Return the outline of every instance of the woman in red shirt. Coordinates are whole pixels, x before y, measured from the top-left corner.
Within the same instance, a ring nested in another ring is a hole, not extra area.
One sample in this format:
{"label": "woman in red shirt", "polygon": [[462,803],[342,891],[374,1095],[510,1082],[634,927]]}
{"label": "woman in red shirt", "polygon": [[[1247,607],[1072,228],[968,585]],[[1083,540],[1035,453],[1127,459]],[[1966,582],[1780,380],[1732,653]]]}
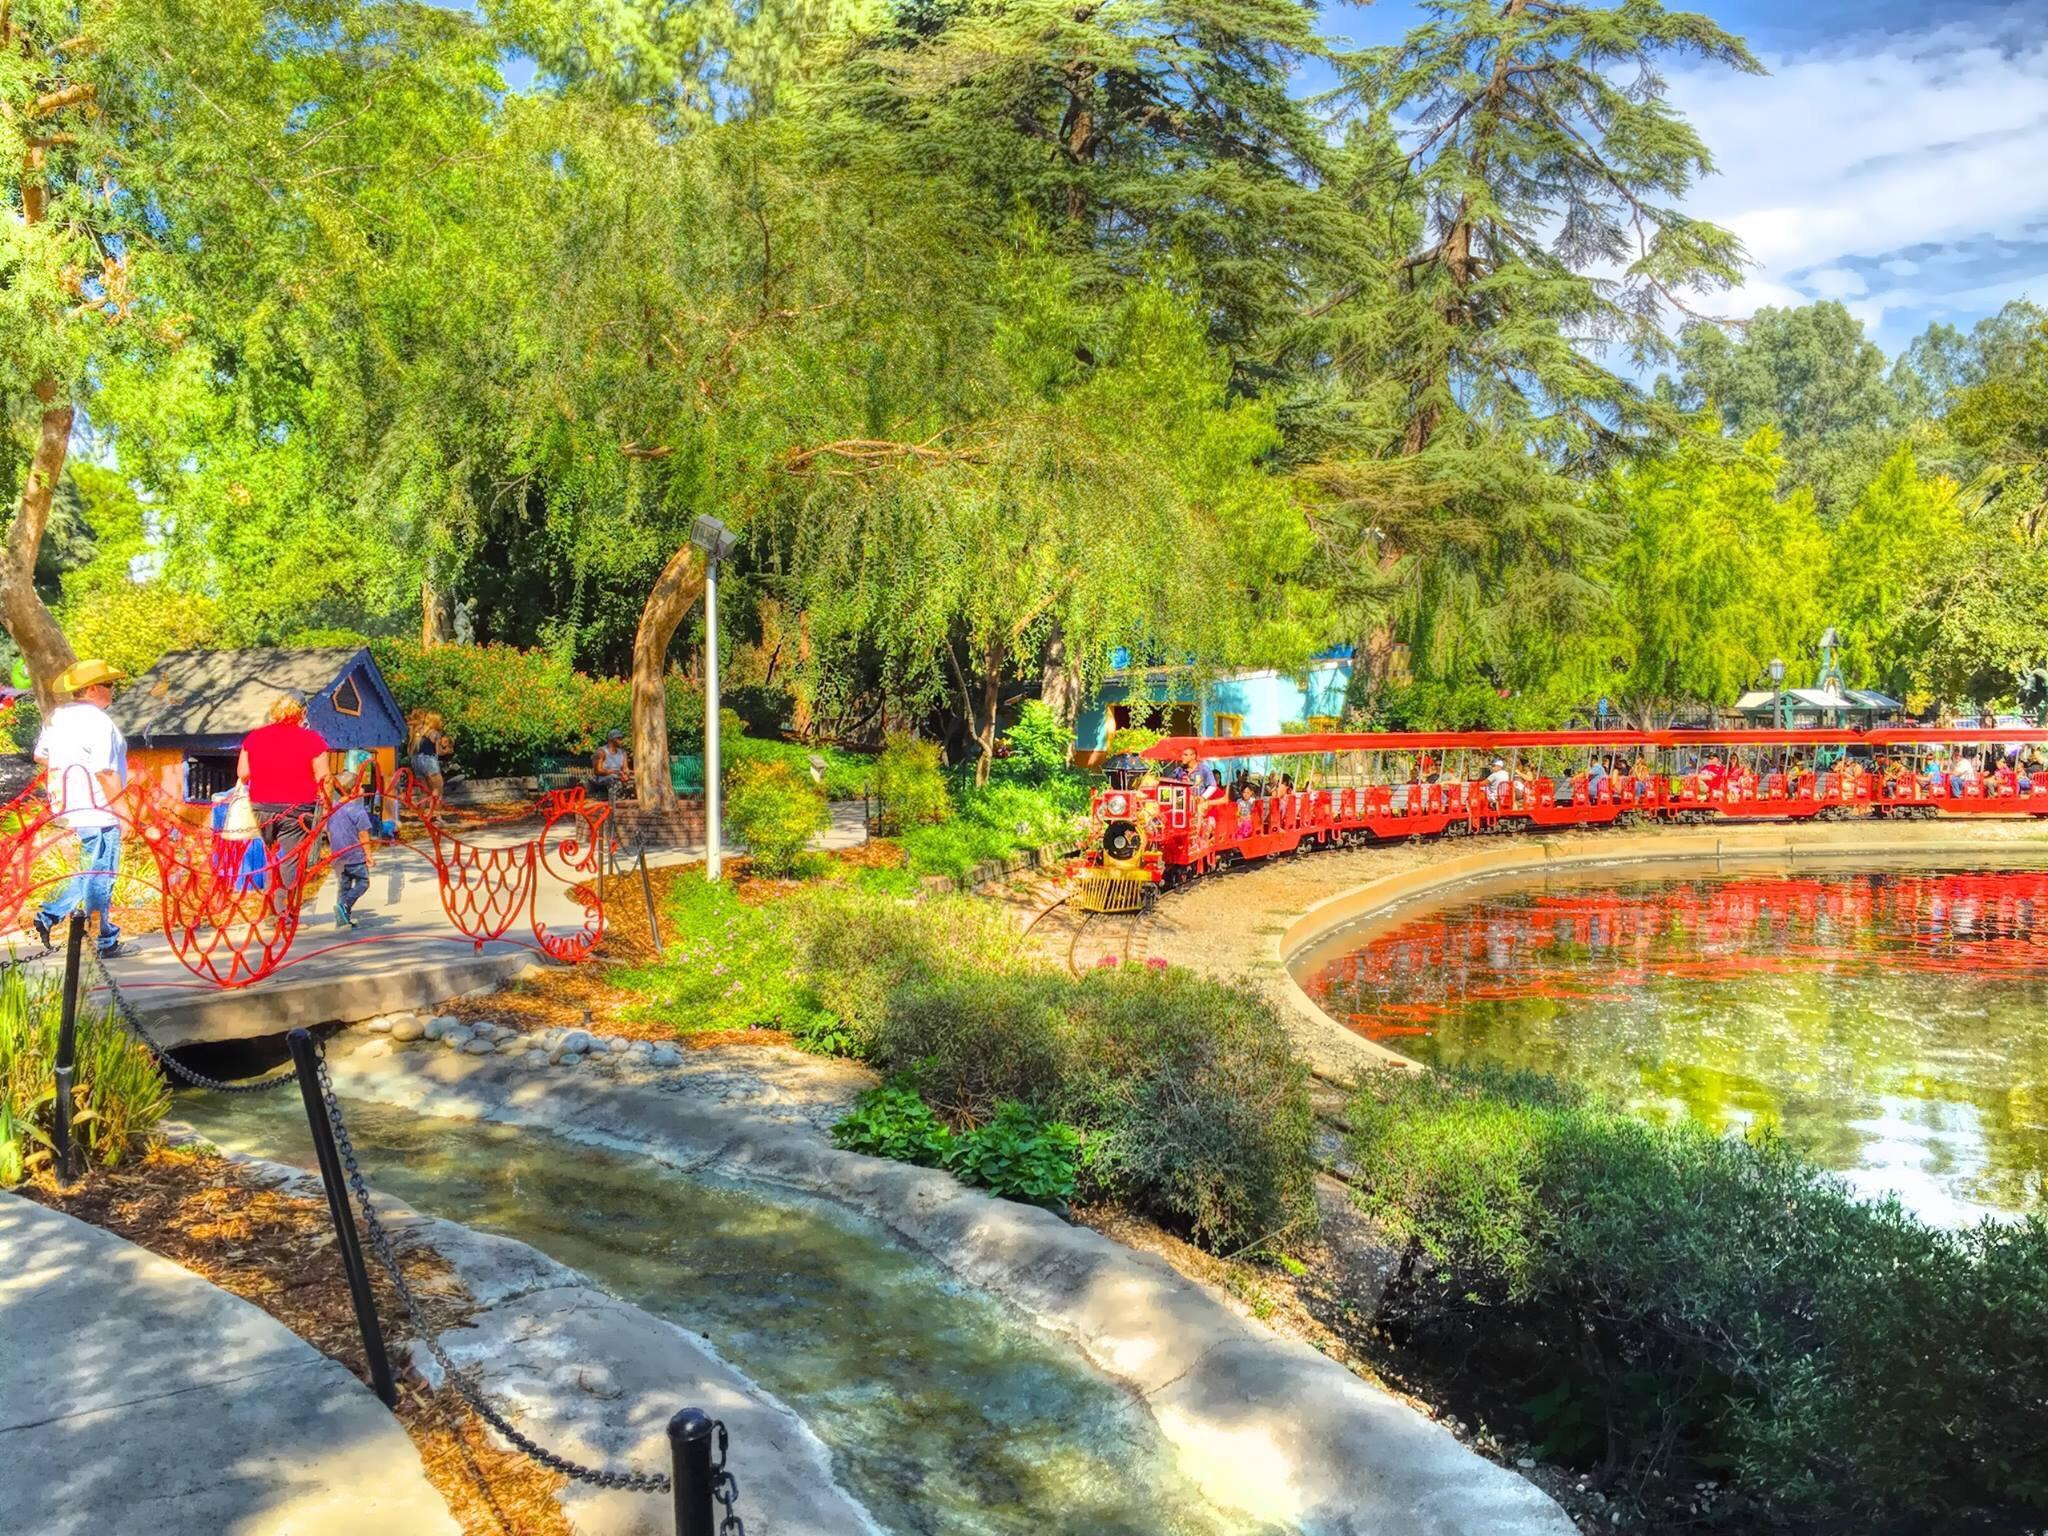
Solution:
{"label": "woman in red shirt", "polygon": [[298,850],[313,828],[330,779],[329,748],[322,735],[305,724],[305,703],[287,693],[276,700],[269,711],[269,723],[249,733],[238,756],[238,776],[247,793],[272,856],[281,888],[296,888],[304,874]]}

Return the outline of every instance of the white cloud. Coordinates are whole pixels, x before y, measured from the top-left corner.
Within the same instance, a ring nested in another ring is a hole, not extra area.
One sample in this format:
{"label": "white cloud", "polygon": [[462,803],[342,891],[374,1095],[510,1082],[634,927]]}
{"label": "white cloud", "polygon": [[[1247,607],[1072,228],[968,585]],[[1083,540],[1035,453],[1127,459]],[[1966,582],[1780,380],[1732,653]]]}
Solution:
{"label": "white cloud", "polygon": [[1965,307],[1993,295],[2048,292],[2048,129],[2048,39],[1950,27],[1909,34],[1864,34],[1822,51],[1766,58],[1766,78],[1695,69],[1672,73],[1671,97],[1707,140],[1720,172],[1695,189],[1686,211],[1729,226],[1743,239],[1756,265],[1743,289],[1710,305],[1718,312],[1745,314],[1765,305],[1840,297],[1876,329],[1888,315]]}

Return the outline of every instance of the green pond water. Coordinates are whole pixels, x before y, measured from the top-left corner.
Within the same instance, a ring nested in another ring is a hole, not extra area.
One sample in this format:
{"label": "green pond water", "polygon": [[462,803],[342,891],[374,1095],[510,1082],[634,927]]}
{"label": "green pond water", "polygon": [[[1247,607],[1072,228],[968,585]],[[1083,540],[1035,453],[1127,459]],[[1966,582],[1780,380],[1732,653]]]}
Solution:
{"label": "green pond water", "polygon": [[1765,1123],[1866,1195],[1894,1194],[1925,1219],[1947,1225],[2048,1208],[2048,873],[2030,869],[1809,866],[1740,866],[1567,872],[1475,886],[1462,899],[1353,934],[1330,934],[1292,961],[1294,976],[1327,1013],[1362,1034],[1430,1064],[1519,1066],[1587,1084],[1654,1118],[1687,1115],[1730,1132]]}
{"label": "green pond water", "polygon": [[[1179,1475],[1147,1414],[1105,1378],[989,1298],[891,1241],[880,1229],[816,1200],[703,1179],[522,1129],[424,1117],[368,1103],[347,1104],[347,1121],[372,1186],[432,1214],[527,1242],[622,1298],[707,1336],[723,1356],[799,1413],[831,1449],[838,1478],[889,1532],[976,1536],[1237,1536],[1263,1528],[1215,1510]],[[289,1091],[258,1098],[182,1093],[173,1112],[221,1147],[309,1167],[314,1163],[299,1096]],[[743,1508],[750,1529],[778,1530],[773,1510]]]}

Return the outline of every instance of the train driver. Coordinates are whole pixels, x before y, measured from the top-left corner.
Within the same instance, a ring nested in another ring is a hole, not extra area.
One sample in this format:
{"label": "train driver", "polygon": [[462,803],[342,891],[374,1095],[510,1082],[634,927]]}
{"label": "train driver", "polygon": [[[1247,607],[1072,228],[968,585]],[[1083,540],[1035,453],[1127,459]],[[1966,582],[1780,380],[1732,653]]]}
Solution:
{"label": "train driver", "polygon": [[1175,775],[1179,781],[1189,784],[1203,800],[1218,798],[1222,792],[1221,781],[1213,769],[1200,765],[1194,748],[1190,747],[1183,750]]}

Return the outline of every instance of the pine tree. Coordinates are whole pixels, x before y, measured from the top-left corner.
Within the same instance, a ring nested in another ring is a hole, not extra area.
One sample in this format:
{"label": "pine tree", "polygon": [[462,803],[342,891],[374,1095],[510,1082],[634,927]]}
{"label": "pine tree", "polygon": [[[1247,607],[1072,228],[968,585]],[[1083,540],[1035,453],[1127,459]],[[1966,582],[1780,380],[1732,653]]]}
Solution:
{"label": "pine tree", "polygon": [[[1426,670],[1447,656],[1511,664],[1512,612],[1533,597],[1552,623],[1595,594],[1582,571],[1606,542],[1600,520],[1565,477],[1601,468],[1677,422],[1674,414],[1604,360],[1614,348],[1637,368],[1669,354],[1668,326],[1702,293],[1737,282],[1743,253],[1730,232],[1683,214],[1677,201],[1713,164],[1702,139],[1666,102],[1659,61],[1689,55],[1750,72],[1759,68],[1743,44],[1705,18],[1640,0],[1609,8],[1550,0],[1442,0],[1401,45],[1350,57],[1336,102],[1356,123],[1345,168],[1349,201],[1379,218],[1383,238],[1354,268],[1320,273],[1325,292],[1287,342],[1285,357],[1329,361],[1346,395],[1316,472],[1330,499],[1321,524],[1329,553],[1354,571],[1351,593],[1372,631],[1362,672],[1383,675],[1397,664],[1395,640],[1426,643],[1413,662]],[[1470,591],[1469,624],[1446,636],[1437,592],[1460,585]]]}

